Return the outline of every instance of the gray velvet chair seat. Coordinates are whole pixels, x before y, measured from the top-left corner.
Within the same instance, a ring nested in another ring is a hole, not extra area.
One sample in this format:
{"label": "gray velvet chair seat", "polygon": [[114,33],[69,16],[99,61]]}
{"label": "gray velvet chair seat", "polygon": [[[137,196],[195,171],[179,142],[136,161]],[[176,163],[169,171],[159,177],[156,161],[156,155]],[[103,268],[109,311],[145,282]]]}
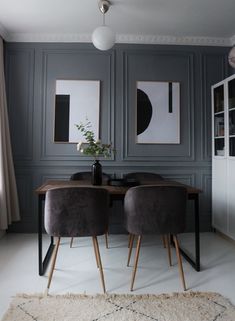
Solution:
{"label": "gray velvet chair seat", "polygon": [[[142,185],[149,184],[154,184],[155,182],[164,180],[164,178],[159,174],[151,172],[132,172],[125,174],[124,177],[127,180],[135,180],[138,184]],[[130,244],[134,241],[132,239],[133,235],[129,235],[128,246],[128,248],[130,248]],[[163,238],[162,236],[164,247],[166,247],[166,244],[164,236]]]}
{"label": "gray velvet chair seat", "polygon": [[[71,175],[70,180],[82,180],[91,181],[92,177],[92,175],[91,171],[87,172],[78,172]],[[105,186],[110,178],[110,175],[106,174],[107,173],[102,173],[102,182]]]}
{"label": "gray velvet chair seat", "polygon": [[131,290],[133,290],[141,243],[143,236],[147,234],[157,234],[164,235],[168,251],[169,259],[171,266],[171,261],[169,239],[169,235],[173,235],[173,237],[176,249],[180,273],[184,289],[186,289],[178,241],[177,234],[184,232],[185,228],[186,207],[187,197],[187,192],[184,187],[172,186],[162,186],[147,185],[130,188],[127,192],[124,201],[125,215],[125,225],[127,230],[131,236],[127,265],[129,265],[133,244],[133,240],[134,236],[138,236],[137,248],[136,252],[135,263],[132,277]]}
{"label": "gray velvet chair seat", "polygon": [[[92,174],[91,171],[87,172],[77,172],[71,175],[70,180],[77,181],[81,180],[83,181],[87,181],[91,182],[92,178]],[[102,184],[107,185],[108,181],[110,178],[110,176],[108,174],[104,173],[102,173]],[[108,248],[108,229],[105,234],[105,238],[106,248]],[[73,241],[73,237],[71,239],[70,246],[72,249]],[[111,205],[111,201],[110,199],[110,203]],[[77,236],[79,236],[78,234]]]}
{"label": "gray velvet chair seat", "polygon": [[132,173],[125,174],[124,177],[126,179],[135,179],[138,183],[142,185],[147,184],[155,184],[153,183],[160,180],[164,180],[164,178],[160,175],[156,173],[148,172],[130,172]]}
{"label": "gray velvet chair seat", "polygon": [[105,288],[103,272],[98,243],[97,236],[105,234],[108,229],[109,215],[108,211],[109,203],[109,194],[105,189],[94,187],[69,187],[67,188],[58,188],[47,191],[45,205],[45,226],[46,232],[50,235],[58,238],[54,251],[51,269],[49,277],[47,289],[49,290],[50,285],[55,265],[56,259],[61,237],[88,236],[92,237],[97,265],[99,267],[101,276],[102,284],[105,293]]}

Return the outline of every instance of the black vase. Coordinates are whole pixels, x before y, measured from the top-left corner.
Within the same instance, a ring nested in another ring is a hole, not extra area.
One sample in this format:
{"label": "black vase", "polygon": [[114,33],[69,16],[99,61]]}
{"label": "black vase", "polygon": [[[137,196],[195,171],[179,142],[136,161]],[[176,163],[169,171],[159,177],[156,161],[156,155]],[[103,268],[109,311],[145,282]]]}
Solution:
{"label": "black vase", "polygon": [[99,162],[99,160],[96,160],[94,164],[92,166],[92,184],[95,185],[102,185],[102,166]]}

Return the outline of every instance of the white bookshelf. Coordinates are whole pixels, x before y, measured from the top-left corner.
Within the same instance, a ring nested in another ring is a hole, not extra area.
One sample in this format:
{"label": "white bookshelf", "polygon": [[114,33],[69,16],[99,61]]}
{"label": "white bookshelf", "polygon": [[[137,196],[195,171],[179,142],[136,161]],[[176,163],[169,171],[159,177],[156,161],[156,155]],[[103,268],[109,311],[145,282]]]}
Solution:
{"label": "white bookshelf", "polygon": [[212,86],[212,223],[213,227],[232,238],[235,239],[235,75],[234,75]]}

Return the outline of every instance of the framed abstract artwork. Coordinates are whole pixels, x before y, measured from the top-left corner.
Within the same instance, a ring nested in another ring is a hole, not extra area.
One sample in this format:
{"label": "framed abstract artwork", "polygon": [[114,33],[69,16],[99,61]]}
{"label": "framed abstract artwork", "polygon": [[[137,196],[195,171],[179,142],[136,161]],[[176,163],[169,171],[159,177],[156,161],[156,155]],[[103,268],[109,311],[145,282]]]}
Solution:
{"label": "framed abstract artwork", "polygon": [[138,81],[137,84],[137,99],[136,122],[136,143],[141,144],[180,144],[180,82],[172,82]]}
{"label": "framed abstract artwork", "polygon": [[95,133],[95,138],[99,139],[99,125],[100,93],[100,81],[92,80],[56,80],[55,107],[54,134],[54,142],[63,142],[76,143],[80,141],[84,141],[84,137],[82,136],[81,132],[77,130],[75,124],[91,122],[93,132]]}

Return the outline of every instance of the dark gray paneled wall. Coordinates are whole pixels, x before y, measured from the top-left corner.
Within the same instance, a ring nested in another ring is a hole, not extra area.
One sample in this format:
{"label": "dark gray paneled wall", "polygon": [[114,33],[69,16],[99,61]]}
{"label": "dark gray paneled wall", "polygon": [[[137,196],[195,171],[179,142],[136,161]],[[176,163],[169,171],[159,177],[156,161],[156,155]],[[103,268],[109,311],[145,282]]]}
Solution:
{"label": "dark gray paneled wall", "polygon": [[[115,173],[120,176],[129,171],[153,171],[161,174],[167,179],[172,179],[199,187],[203,192],[200,199],[201,229],[206,230],[210,229],[211,213],[211,113],[210,90],[211,85],[227,77],[230,71],[227,64],[227,54],[230,48],[211,47],[144,45],[116,45],[112,51],[102,52],[94,49],[91,44],[6,43],[6,78],[9,115],[12,143],[22,218],[21,222],[13,224],[10,231],[31,232],[36,230],[37,220],[37,199],[34,190],[47,179],[66,179],[77,170],[89,170],[93,160],[77,153],[75,144],[53,143],[55,79],[101,80],[100,104],[101,108],[101,137],[103,141],[111,141],[115,143],[116,155],[111,159],[102,161],[104,172]],[[163,81],[179,81],[181,86],[180,144],[135,144],[136,83],[138,80]],[[111,231],[122,232],[121,225],[122,208],[120,204],[115,204],[112,210],[112,222]],[[191,208],[189,204],[188,227],[192,222]]]}

